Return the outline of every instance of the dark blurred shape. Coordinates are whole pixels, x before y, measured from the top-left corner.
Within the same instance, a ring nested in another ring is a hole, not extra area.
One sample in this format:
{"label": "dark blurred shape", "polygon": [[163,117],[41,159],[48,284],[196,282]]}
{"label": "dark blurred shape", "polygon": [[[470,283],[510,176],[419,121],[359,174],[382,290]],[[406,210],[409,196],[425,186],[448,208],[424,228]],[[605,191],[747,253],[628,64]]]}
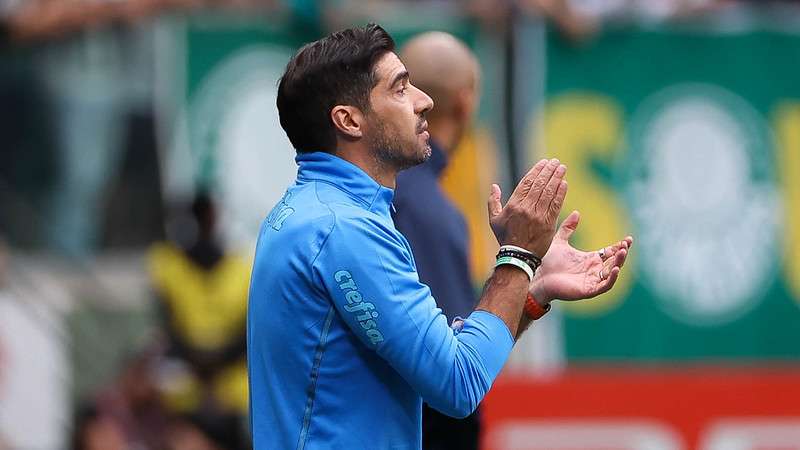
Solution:
{"label": "dark blurred shape", "polygon": [[131,113],[127,119],[127,130],[124,139],[124,155],[119,174],[111,183],[109,194],[105,197],[105,219],[102,246],[114,248],[122,247],[139,248],[164,237],[161,187],[155,127],[155,119],[151,111]]}
{"label": "dark blurred shape", "polygon": [[191,260],[195,262],[206,270],[211,270],[220,260],[223,256],[223,250],[214,237],[214,233],[216,222],[216,208],[210,197],[207,193],[200,193],[193,202],[191,208],[192,214],[197,223],[198,237],[195,243],[187,249],[187,254]]}
{"label": "dark blurred shape", "polygon": [[15,246],[29,247],[39,240],[43,231],[35,225],[41,222],[38,213],[43,207],[57,169],[55,162],[58,148],[55,141],[50,102],[43,84],[28,57],[3,46],[0,42],[0,119],[0,229]]}

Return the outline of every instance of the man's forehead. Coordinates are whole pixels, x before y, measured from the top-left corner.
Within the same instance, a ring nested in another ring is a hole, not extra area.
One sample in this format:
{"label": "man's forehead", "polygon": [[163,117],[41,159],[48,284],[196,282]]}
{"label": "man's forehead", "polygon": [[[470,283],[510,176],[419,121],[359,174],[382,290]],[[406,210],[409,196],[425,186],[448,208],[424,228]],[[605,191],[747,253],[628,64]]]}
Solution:
{"label": "man's forehead", "polygon": [[405,66],[397,55],[393,52],[386,52],[378,61],[375,69],[379,84],[390,83],[395,77],[398,74],[406,71]]}

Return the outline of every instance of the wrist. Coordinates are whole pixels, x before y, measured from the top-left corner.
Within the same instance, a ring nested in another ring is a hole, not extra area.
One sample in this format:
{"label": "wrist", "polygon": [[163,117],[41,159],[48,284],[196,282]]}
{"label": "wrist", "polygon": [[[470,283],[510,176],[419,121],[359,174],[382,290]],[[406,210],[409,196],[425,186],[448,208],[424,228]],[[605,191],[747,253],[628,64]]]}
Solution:
{"label": "wrist", "polygon": [[529,292],[536,302],[541,306],[546,308],[554,299],[547,291],[544,287],[544,283],[537,277],[530,285]]}
{"label": "wrist", "polygon": [[492,277],[495,284],[503,286],[523,280],[530,286],[530,279],[525,271],[518,267],[506,264],[494,266],[494,276]]}
{"label": "wrist", "polygon": [[550,310],[551,306],[549,303],[544,306],[537,301],[530,292],[528,292],[526,300],[524,307],[524,312],[527,317],[531,320],[538,320],[543,316]]}
{"label": "wrist", "polygon": [[495,267],[503,265],[511,265],[520,269],[526,273],[528,277],[528,281],[532,282],[534,278],[536,270],[542,263],[541,258],[523,248],[512,245],[502,245],[496,256],[496,262]]}

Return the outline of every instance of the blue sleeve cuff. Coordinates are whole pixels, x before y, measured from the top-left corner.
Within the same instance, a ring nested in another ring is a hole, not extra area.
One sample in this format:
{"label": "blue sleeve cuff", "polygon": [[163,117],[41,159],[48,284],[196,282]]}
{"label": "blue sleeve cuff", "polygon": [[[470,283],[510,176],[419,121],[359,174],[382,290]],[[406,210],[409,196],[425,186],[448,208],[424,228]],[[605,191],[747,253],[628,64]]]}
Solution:
{"label": "blue sleeve cuff", "polygon": [[506,324],[497,316],[487,311],[476,310],[465,320],[461,331],[458,335],[459,341],[467,343],[475,348],[478,354],[483,355],[485,368],[492,380],[496,377],[499,373],[513,348],[514,339]]}
{"label": "blue sleeve cuff", "polygon": [[469,321],[476,321],[489,329],[493,330],[497,339],[502,340],[504,336],[512,348],[515,341],[506,323],[496,315],[488,311],[482,310],[474,310],[465,321],[465,323]]}

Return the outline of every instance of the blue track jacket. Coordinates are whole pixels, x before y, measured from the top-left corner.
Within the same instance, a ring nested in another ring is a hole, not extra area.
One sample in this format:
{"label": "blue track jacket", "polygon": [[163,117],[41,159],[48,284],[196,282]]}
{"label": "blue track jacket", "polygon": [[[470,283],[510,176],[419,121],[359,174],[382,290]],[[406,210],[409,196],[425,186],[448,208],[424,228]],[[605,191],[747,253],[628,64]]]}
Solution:
{"label": "blue track jacket", "polygon": [[451,329],[427,287],[419,281],[408,241],[394,227],[390,213],[393,191],[378,184],[357,166],[323,151],[297,155],[298,178],[267,217],[260,231],[251,281],[248,317],[248,366],[250,382],[251,425],[255,449],[419,449],[421,445],[421,403],[423,399],[434,408],[454,417],[463,417],[474,411],[504,364],[515,342],[506,326],[496,315],[482,311],[473,312],[458,330]]}

